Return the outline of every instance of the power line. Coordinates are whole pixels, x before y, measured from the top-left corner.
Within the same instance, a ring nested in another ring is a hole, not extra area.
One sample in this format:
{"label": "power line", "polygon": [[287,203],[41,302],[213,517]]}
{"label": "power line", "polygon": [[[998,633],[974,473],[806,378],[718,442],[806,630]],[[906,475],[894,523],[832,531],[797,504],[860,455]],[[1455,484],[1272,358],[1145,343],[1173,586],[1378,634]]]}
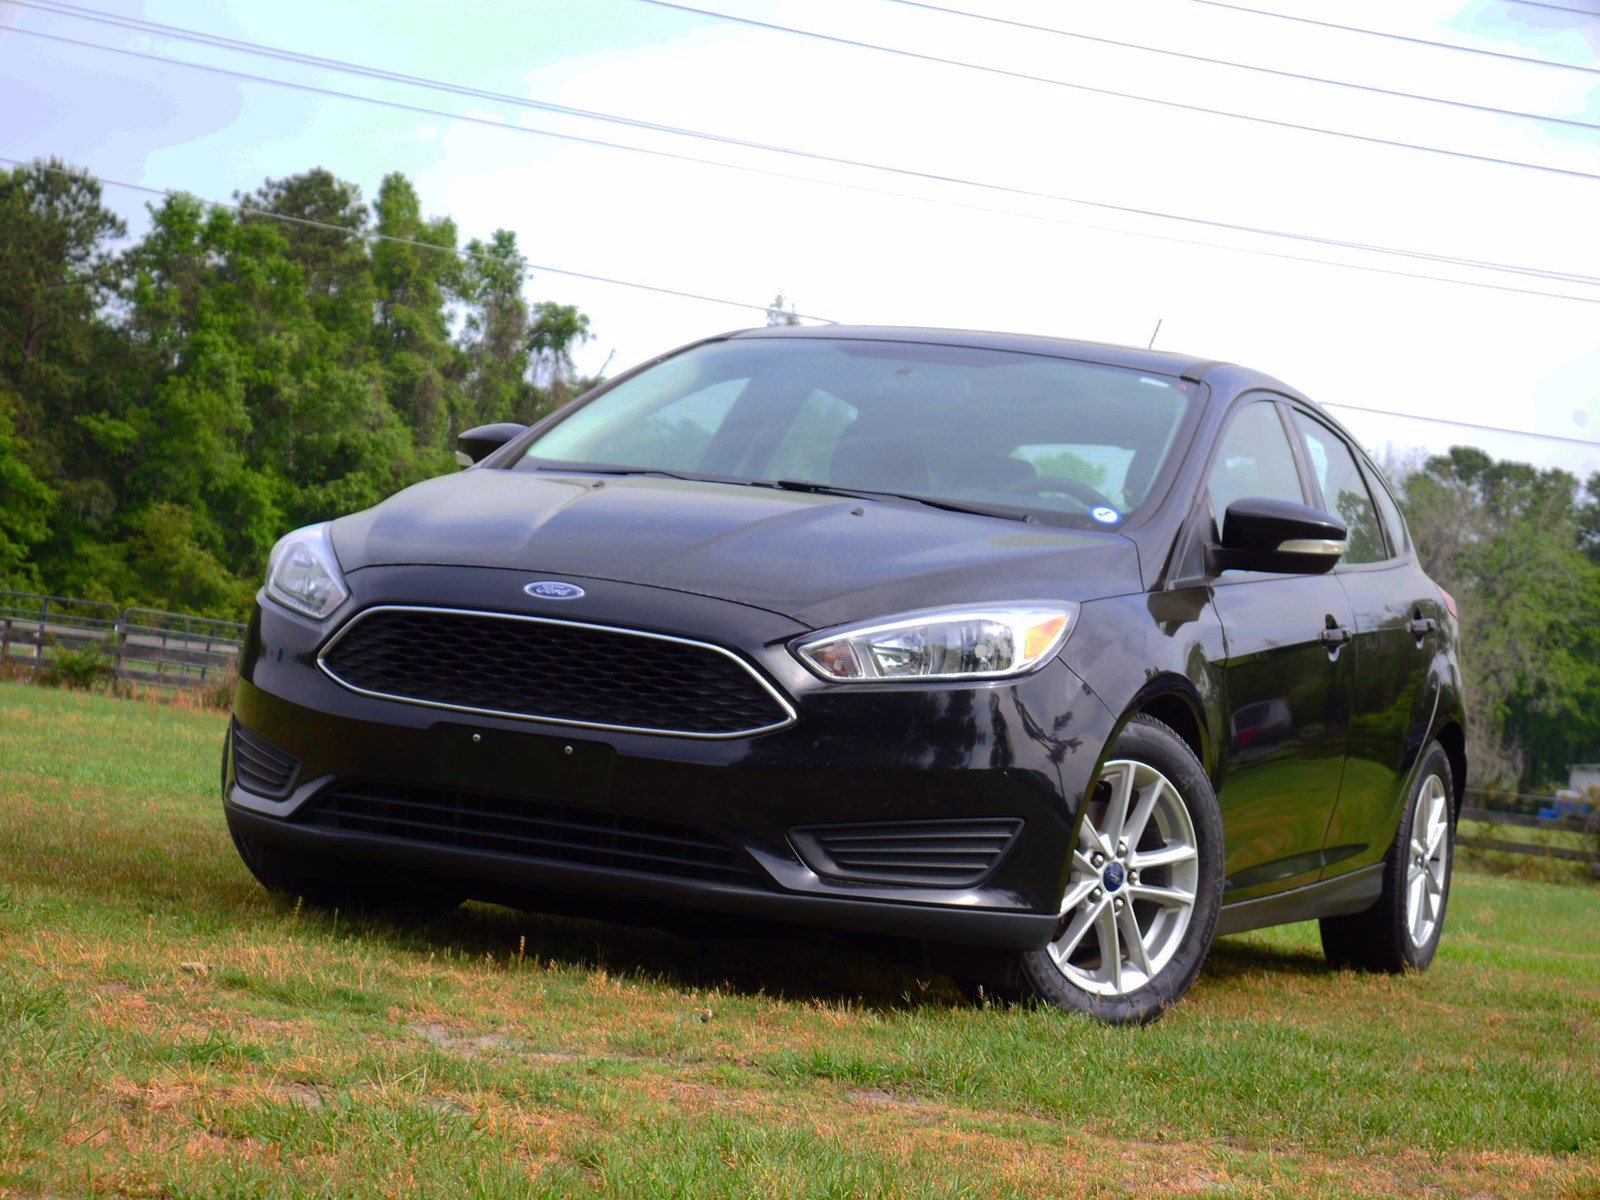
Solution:
{"label": "power line", "polygon": [[1254,8],[1224,0],[1192,0],[1192,2],[1238,12],[1424,46],[1553,69],[1600,75],[1600,68],[1577,65],[1454,43],[1437,41],[1416,36],[1341,24],[1327,20],[1300,15]]}
{"label": "power line", "polygon": [[[260,217],[300,226],[325,230],[368,241],[386,241],[414,248],[446,253],[468,261],[484,261],[492,257],[471,250],[351,228],[337,224],[260,209],[242,204],[203,199],[184,192],[147,186],[97,175],[96,179],[105,184],[158,197],[169,198],[188,196],[209,207],[225,209],[250,217]],[[524,260],[526,270],[647,291],[674,297],[724,305],[747,310],[767,312],[768,306],[699,293],[529,262]],[[0,162],[20,167],[30,166],[57,174],[70,176],[74,172],[35,160],[32,164],[0,154]],[[834,325],[833,319],[805,313],[793,313],[799,318]]]}
{"label": "power line", "polygon": [[[162,189],[101,176],[94,176],[102,183],[146,194],[168,198],[187,196],[206,206],[234,211],[246,216],[267,218],[290,224],[324,230],[367,241],[386,241],[414,248],[450,254],[471,261],[489,257],[472,251],[294,216],[234,203],[208,200],[170,189]],[[1324,402],[1322,406],[1382,416],[1600,448],[1600,442],[1564,436],[1334,402]],[[713,296],[525,262],[527,270],[646,290],[662,294],[765,312],[768,307]],[[36,161],[31,163],[0,154],[0,162],[20,167],[30,166],[57,174],[70,176],[75,173],[67,169]],[[832,324],[831,319],[796,313],[802,318]]]}
{"label": "power line", "polygon": [[[1273,236],[1347,249],[1397,255],[1417,259],[1600,286],[1600,277],[1546,268],[1533,268],[1285,231],[1272,230],[1025,189],[816,152],[559,104],[297,51],[134,18],[121,18],[58,0],[12,0],[21,6],[183,40],[422,88],[727,145],[943,183],[949,183],[1143,216],[1151,216],[1235,232]],[[120,53],[138,53],[89,43],[72,42]]]}
{"label": "power line", "polygon": [[[32,30],[12,28],[13,33],[269,85],[509,131],[769,177],[1113,233],[1294,261],[1541,297],[1595,303],[1600,299],[1575,295],[1285,253],[1115,227],[827,179],[533,127],[290,81]],[[1129,215],[1168,220],[1252,236],[1272,237],[1361,252],[1393,255],[1417,260],[1592,286],[1600,285],[1600,277],[1315,236],[1068,196],[734,138],[439,82],[440,88],[514,104],[783,155],[1035,199],[1073,204]],[[428,86],[435,81],[263,47],[261,51],[316,65],[333,65],[392,81]],[[189,39],[204,41],[209,35],[195,33]]]}
{"label": "power line", "polygon": [[[1576,178],[1600,180],[1600,173],[1512,159],[1294,122],[1287,120],[1128,92],[897,47],[691,6],[671,0],[638,0],[651,5],[846,46],[1015,79],[1195,113],[1229,118],[1268,126],[1478,162]],[[1202,3],[1217,3],[1221,0],[1197,0]]]}
{"label": "power line", "polygon": [[1501,0],[1502,3],[1520,5],[1600,18],[1600,10],[1572,7],[1545,2],[1545,0]]}
{"label": "power line", "polygon": [[1495,433],[1519,436],[1596,448],[1600,448],[1600,441],[1464,421],[1454,419],[1405,413],[1334,402],[1321,402],[1325,407],[1412,420]]}
{"label": "power line", "polygon": [[[1098,44],[1112,46],[1194,62],[1237,69],[1276,77],[1467,110],[1497,116],[1551,123],[1585,129],[1600,130],[1600,124],[1576,119],[1512,109],[1331,78],[1107,37],[916,0],[885,0],[907,7]],[[12,0],[29,7],[28,0]]]}

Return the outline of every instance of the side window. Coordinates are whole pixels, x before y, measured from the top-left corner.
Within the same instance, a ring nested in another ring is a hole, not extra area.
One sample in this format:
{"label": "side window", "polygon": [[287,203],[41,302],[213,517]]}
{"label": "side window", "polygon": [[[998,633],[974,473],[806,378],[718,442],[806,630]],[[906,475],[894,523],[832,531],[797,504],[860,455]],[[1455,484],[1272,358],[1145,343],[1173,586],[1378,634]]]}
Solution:
{"label": "side window", "polygon": [[1408,534],[1404,521],[1382,475],[1369,465],[1367,474],[1371,492],[1376,501],[1380,515],[1388,535],[1392,554],[1397,556],[1409,548]]}
{"label": "side window", "polygon": [[1305,499],[1291,446],[1274,402],[1263,400],[1250,403],[1235,414],[1221,439],[1208,481],[1215,517],[1220,527],[1229,504],[1244,498],[1268,498],[1304,503]]}
{"label": "side window", "polygon": [[1293,421],[1304,442],[1308,458],[1329,512],[1343,520],[1349,531],[1349,548],[1342,561],[1351,564],[1378,562],[1388,557],[1375,508],[1352,452],[1342,439],[1318,421],[1296,410]]}

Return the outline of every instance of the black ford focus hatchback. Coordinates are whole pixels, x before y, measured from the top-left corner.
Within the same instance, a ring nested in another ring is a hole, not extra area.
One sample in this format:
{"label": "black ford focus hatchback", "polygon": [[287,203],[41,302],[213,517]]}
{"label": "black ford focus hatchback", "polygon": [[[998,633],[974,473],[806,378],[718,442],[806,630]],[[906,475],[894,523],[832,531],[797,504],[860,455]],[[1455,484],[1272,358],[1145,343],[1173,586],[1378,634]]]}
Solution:
{"label": "black ford focus hatchback", "polygon": [[1047,1002],[1118,1022],[1152,1020],[1186,992],[1217,934],[1318,917],[1330,959],[1391,972],[1430,964],[1446,917],[1453,833],[1466,770],[1453,601],[1422,573],[1393,497],[1356,443],[1310,400],[1256,371],[1165,353],[1013,335],[833,326],[746,331],[705,340],[632,370],[533,427],[487,426],[460,437],[471,470],[411,487],[372,509],[290,534],[275,549],[247,640],[224,762],[225,815],[244,860],[264,885],[320,903],[420,911],[473,898],[650,921],[733,915],[892,935],[925,943],[958,973],[1027,988]]}

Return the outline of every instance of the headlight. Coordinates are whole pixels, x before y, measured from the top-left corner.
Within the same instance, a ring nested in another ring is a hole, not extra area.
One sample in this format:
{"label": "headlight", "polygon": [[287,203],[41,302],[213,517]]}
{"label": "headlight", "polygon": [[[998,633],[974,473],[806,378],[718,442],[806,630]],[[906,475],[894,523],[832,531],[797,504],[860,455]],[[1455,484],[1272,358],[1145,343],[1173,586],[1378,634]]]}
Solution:
{"label": "headlight", "polygon": [[1069,633],[1079,610],[1074,602],[1044,604],[1023,604],[929,610],[882,622],[835,631],[799,644],[796,649],[803,662],[829,681],[986,679],[1021,674],[1053,657]]}
{"label": "headlight", "polygon": [[292,531],[276,544],[270,556],[266,587],[269,596],[296,611],[319,620],[325,618],[349,596],[335,555],[326,523]]}

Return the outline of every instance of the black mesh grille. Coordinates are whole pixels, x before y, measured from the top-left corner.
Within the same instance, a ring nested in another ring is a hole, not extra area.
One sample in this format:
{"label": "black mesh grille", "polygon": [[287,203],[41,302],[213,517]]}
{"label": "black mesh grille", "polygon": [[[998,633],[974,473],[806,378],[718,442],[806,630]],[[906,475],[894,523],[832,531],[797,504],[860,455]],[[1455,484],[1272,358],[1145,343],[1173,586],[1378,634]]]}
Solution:
{"label": "black mesh grille", "polygon": [[249,730],[234,719],[232,723],[232,740],[235,779],[240,786],[250,792],[273,799],[283,799],[292,791],[299,766],[298,759]]}
{"label": "black mesh grille", "polygon": [[1015,818],[880,823],[859,823],[791,829],[790,839],[803,859],[819,874],[867,882],[909,884],[919,886],[956,887],[975,885],[991,872],[1014,841],[1024,823]]}
{"label": "black mesh grille", "polygon": [[664,732],[718,735],[746,733],[786,724],[790,715],[743,665],[712,647],[586,627],[546,623],[493,615],[396,609],[375,611],[356,620],[324,656],[325,668],[351,687],[414,701],[577,723]]}
{"label": "black mesh grille", "polygon": [[364,782],[339,785],[318,797],[301,819],[312,826],[386,836],[409,841],[510,854],[524,858],[763,887],[769,880],[743,853],[714,834],[674,821],[553,803],[422,786]]}

